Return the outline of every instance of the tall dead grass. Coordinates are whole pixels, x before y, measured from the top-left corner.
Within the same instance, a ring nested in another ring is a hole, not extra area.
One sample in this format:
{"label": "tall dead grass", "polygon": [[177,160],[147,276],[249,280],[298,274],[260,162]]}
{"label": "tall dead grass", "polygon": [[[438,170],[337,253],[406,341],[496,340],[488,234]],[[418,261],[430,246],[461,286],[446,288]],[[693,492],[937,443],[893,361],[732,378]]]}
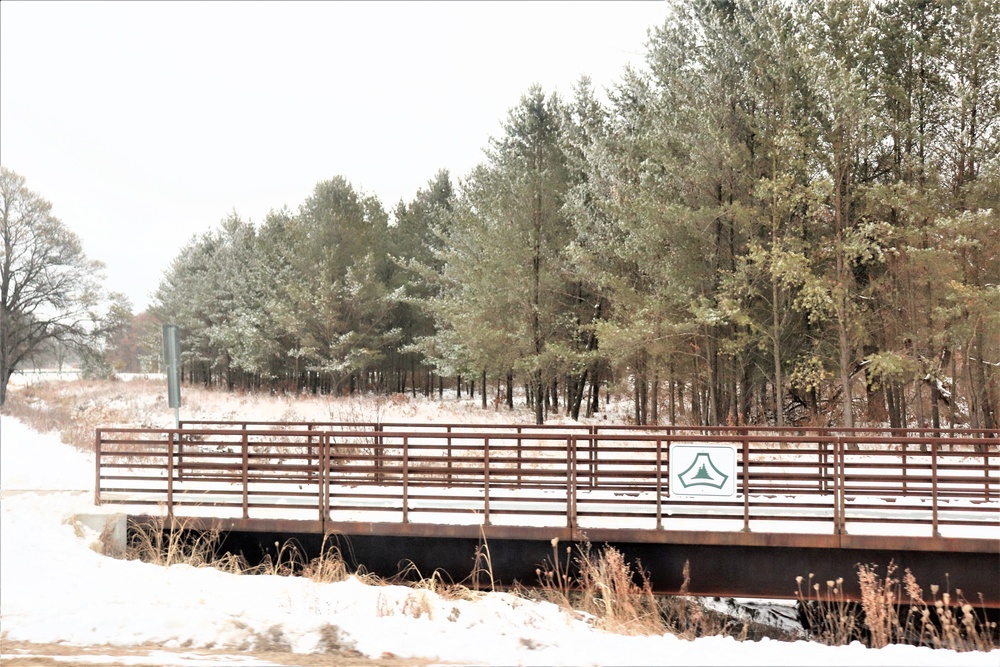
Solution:
{"label": "tall dead grass", "polygon": [[[96,430],[100,427],[123,428],[151,428],[173,426],[173,417],[167,407],[160,381],[144,379],[123,380],[105,379],[92,380],[77,379],[42,381],[24,386],[8,393],[8,399],[3,408],[4,414],[18,419],[39,432],[58,432],[61,442],[84,452],[94,452]],[[143,449],[140,445],[123,443],[105,446],[105,455]],[[163,422],[156,424],[153,417],[158,413],[163,415]],[[149,458],[143,457],[132,461],[145,462]]]}
{"label": "tall dead grass", "polygon": [[128,381],[79,379],[68,381],[62,380],[42,381],[9,391],[3,409],[4,414],[14,417],[40,432],[58,432],[62,442],[84,451],[93,451],[95,430],[99,427],[151,427],[150,414],[158,411],[167,414],[166,399],[160,383],[154,380],[136,379]]}
{"label": "tall dead grass", "polygon": [[164,519],[160,518],[150,523],[129,522],[129,534],[124,559],[137,560],[165,567],[180,564],[186,564],[195,567],[210,567],[233,573],[241,574],[251,569],[244,558],[228,553],[219,554],[218,549],[221,539],[221,532],[217,530],[201,531],[190,530],[182,521],[167,529]]}
{"label": "tall dead grass", "polygon": [[[846,645],[861,638],[861,628],[857,616],[858,605],[847,598],[842,587],[843,579],[827,580],[824,589],[813,573],[809,573],[807,581],[801,576],[796,577],[797,587],[797,596],[802,609],[806,626],[814,640],[831,646]],[[807,585],[803,591],[803,582]]]}
{"label": "tall dead grass", "polygon": [[[653,593],[648,576],[639,562],[634,569],[618,550],[608,545],[596,552],[588,542],[579,545],[574,556],[572,546],[560,550],[558,539],[552,539],[552,557],[536,570],[539,581],[539,597],[591,618],[596,627],[619,634],[632,635],[658,635],[668,632],[685,638],[726,633],[729,629],[724,622],[686,595],[686,587],[689,580],[689,568],[685,566],[685,582],[682,595],[675,598],[658,598]],[[534,596],[530,591],[521,591],[523,595]]]}
{"label": "tall dead grass", "polygon": [[681,589],[678,595],[654,596],[648,576],[638,561],[634,569],[618,550],[608,545],[596,552],[588,542],[578,546],[575,557],[570,546],[560,552],[558,540],[552,540],[552,557],[536,570],[540,587],[540,594],[522,591],[524,595],[541,598],[556,603],[573,612],[591,618],[595,626],[617,634],[636,635],[659,635],[667,632],[686,639],[708,636],[730,636],[740,641],[768,637],[778,640],[796,640],[795,633],[751,620],[741,619],[707,608],[701,599],[688,594],[690,582],[690,564],[685,562]]}
{"label": "tall dead grass", "polygon": [[891,561],[883,578],[878,574],[876,565],[862,564],[858,565],[858,577],[861,593],[861,603],[847,600],[843,591],[843,578],[826,582],[825,589],[810,573],[807,581],[798,575],[798,596],[807,629],[815,640],[830,645],[844,645],[856,640],[872,648],[879,648],[894,644],[905,644],[963,651],[990,651],[997,648],[997,624],[988,619],[983,606],[978,611],[957,588],[954,593],[942,592],[937,584],[930,585],[931,601],[926,601],[913,573],[907,568],[901,581],[893,576],[898,568]]}
{"label": "tall dead grass", "polygon": [[331,534],[324,536],[319,555],[310,559],[306,557],[302,548],[293,540],[275,544],[275,556],[266,553],[261,563],[252,566],[244,556],[220,550],[222,535],[219,530],[198,531],[190,529],[182,519],[175,519],[173,527],[167,528],[163,519],[159,518],[147,523],[130,522],[127,548],[120,557],[166,567],[177,564],[185,564],[195,567],[210,567],[236,574],[286,576],[302,576],[318,583],[341,582],[354,575],[369,583],[377,583],[378,579],[360,569],[352,571],[344,560],[342,552]]}

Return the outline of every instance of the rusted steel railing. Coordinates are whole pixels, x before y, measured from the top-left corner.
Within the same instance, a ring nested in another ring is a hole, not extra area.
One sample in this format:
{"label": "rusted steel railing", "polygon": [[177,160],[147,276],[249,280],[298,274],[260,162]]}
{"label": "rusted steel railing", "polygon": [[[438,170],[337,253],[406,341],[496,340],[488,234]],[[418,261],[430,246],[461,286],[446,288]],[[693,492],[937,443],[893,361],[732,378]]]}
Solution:
{"label": "rusted steel railing", "polygon": [[[420,522],[566,526],[572,528],[616,527],[657,530],[671,529],[764,531],[771,530],[842,534],[878,522],[882,531],[939,536],[942,532],[1000,536],[1000,440],[996,431],[915,432],[884,429],[710,428],[592,426],[243,421],[239,422],[183,422],[180,429],[97,429],[95,502],[160,507],[169,515],[336,521]],[[717,498],[681,497],[670,488],[669,451],[672,444],[732,445],[737,453],[736,496]]]}

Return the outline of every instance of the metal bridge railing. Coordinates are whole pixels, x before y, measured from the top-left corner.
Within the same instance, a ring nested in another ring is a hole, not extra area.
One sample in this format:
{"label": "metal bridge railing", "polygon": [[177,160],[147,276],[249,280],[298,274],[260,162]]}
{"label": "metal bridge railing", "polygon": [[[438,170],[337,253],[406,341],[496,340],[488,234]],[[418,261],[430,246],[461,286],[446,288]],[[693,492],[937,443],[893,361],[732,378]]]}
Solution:
{"label": "metal bridge railing", "polygon": [[[945,528],[985,535],[1000,528],[1000,445],[997,431],[960,431],[943,437],[926,431],[902,433],[882,429],[652,428],[601,426],[299,422],[184,422],[179,429],[97,429],[95,502],[158,507],[168,515],[230,516],[242,518],[305,518],[321,520],[556,525],[582,529],[598,526],[642,529],[767,530],[769,526],[808,532],[841,534],[876,522],[902,533],[904,525],[935,537]],[[678,497],[670,488],[668,449],[674,443],[732,444],[737,453],[736,497],[716,499]]]}

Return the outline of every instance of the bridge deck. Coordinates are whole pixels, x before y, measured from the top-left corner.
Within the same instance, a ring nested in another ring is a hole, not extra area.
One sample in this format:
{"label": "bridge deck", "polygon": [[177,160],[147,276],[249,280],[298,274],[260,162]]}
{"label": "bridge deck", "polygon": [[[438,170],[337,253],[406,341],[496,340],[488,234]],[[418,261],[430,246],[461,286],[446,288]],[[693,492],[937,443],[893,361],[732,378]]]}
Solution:
{"label": "bridge deck", "polygon": [[[681,556],[755,564],[755,578],[779,567],[813,568],[820,563],[850,571],[857,562],[913,563],[932,575],[964,578],[990,605],[1000,606],[1000,441],[998,432],[898,432],[870,430],[680,429],[538,427],[523,425],[185,423],[181,429],[98,429],[96,502],[122,504],[133,514],[154,512],[185,519],[188,525],[214,525],[233,531],[281,534],[343,534],[357,540],[381,538],[371,549],[384,551],[389,538],[405,542],[407,550],[438,551],[447,539],[464,554],[485,538],[494,552],[502,542],[521,558],[547,558],[549,540],[617,544],[649,565],[682,570]],[[672,446],[728,447],[735,455],[730,495],[691,497],[669,466]],[[746,568],[735,564],[724,577],[718,570],[703,588],[747,594]],[[777,571],[768,590],[788,591]],[[674,585],[674,574],[659,577],[663,591]]]}

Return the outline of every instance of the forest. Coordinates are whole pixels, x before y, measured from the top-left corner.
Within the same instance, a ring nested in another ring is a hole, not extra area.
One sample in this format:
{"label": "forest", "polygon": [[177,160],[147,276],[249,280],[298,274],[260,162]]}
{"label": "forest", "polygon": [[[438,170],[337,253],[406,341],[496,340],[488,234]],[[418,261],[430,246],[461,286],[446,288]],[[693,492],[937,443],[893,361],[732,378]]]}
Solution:
{"label": "forest", "polygon": [[149,313],[138,324],[156,352],[160,323],[180,326],[185,381],[237,390],[342,393],[353,392],[472,393],[491,409],[527,404],[539,424],[555,412],[578,418],[595,414],[608,391],[630,392],[633,423],[743,424],[998,428],[1000,401],[1000,3],[995,0],[686,0],[674,2],[665,24],[649,28],[645,69],[625,70],[616,84],[600,91],[585,77],[565,96],[530,85],[488,142],[481,165],[455,179],[443,168],[413,198],[390,209],[340,175],[320,183],[296,211],[281,209],[254,223],[234,214],[188,243],[166,271]]}

